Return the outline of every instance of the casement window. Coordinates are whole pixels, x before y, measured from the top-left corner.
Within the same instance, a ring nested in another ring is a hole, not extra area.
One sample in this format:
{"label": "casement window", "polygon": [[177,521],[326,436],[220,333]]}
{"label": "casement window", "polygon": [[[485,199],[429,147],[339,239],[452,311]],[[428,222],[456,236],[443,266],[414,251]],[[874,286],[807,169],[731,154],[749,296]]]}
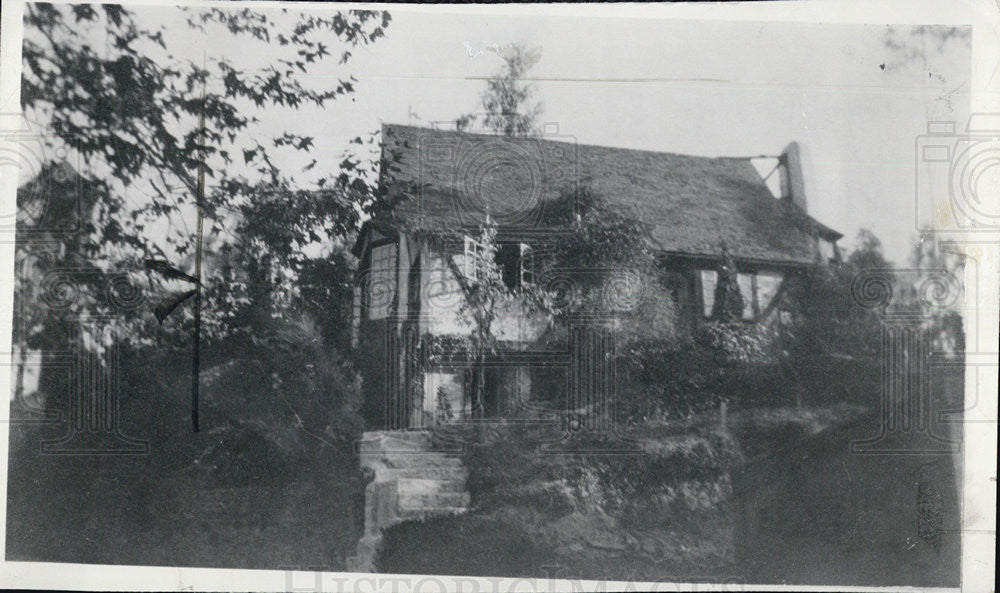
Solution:
{"label": "casement window", "polygon": [[778,292],[783,280],[783,275],[775,272],[757,272],[755,275],[755,292],[757,300],[758,315],[767,312]]}
{"label": "casement window", "polygon": [[742,320],[751,320],[757,315],[757,309],[755,301],[755,278],[753,274],[743,273],[738,273],[737,277],[737,281],[744,306],[742,316]]}
{"label": "casement window", "polygon": [[368,297],[368,319],[382,319],[388,316],[391,307],[396,295],[397,245],[393,243],[372,248],[370,270],[367,289]]}
{"label": "casement window", "polygon": [[[514,289],[534,282],[534,252],[529,244],[517,242],[500,242],[496,250],[494,259],[501,273],[503,281],[508,288]],[[464,264],[463,274],[472,281],[478,278],[483,261],[484,246],[470,237],[465,237],[463,258]]]}
{"label": "casement window", "polygon": [[515,289],[534,282],[534,254],[531,247],[524,243],[500,243],[496,256],[496,262],[500,269],[504,283],[509,289]]}
{"label": "casement window", "polygon": [[464,239],[463,264],[463,274],[470,280],[478,279],[481,259],[484,249],[483,245],[471,237],[465,236]]}

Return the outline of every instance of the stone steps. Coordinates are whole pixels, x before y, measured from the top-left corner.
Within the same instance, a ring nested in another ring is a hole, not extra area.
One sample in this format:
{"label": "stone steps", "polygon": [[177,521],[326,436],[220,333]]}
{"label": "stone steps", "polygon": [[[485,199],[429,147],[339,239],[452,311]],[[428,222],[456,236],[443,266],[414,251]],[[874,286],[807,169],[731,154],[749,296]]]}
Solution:
{"label": "stone steps", "polygon": [[467,470],[454,450],[446,452],[435,449],[430,433],[421,431],[380,431],[365,433],[357,445],[360,464],[374,473],[374,480],[366,486],[365,517],[365,535],[358,543],[357,556],[349,560],[348,569],[354,572],[370,572],[374,570],[374,562],[381,540],[383,529],[404,521],[425,519],[434,516],[460,514],[466,512],[470,504],[470,496],[466,489]]}
{"label": "stone steps", "polygon": [[430,479],[446,481],[459,481],[464,483],[468,475],[468,471],[463,467],[429,467],[407,468],[397,468],[384,467],[375,469],[375,481],[386,481],[394,479]]}
{"label": "stone steps", "polygon": [[431,450],[433,444],[429,433],[423,432],[369,432],[364,434],[358,444],[360,452],[371,451],[402,451],[406,452],[411,451],[425,452]]}
{"label": "stone steps", "polygon": [[400,516],[401,521],[405,521],[416,520],[414,521],[424,520],[431,517],[457,515],[463,514],[468,511],[468,507],[462,506],[460,507],[446,507],[426,508],[417,510],[409,509],[401,511]]}
{"label": "stone steps", "polygon": [[415,511],[445,508],[459,508],[468,507],[470,500],[470,495],[466,492],[407,492],[401,489],[398,498],[399,510],[411,510]]}
{"label": "stone steps", "polygon": [[458,470],[464,467],[460,459],[442,454],[424,453],[392,453],[370,452],[361,454],[359,457],[361,464],[374,470],[381,468],[396,469],[428,469],[432,468]]}
{"label": "stone steps", "polygon": [[465,492],[466,488],[465,479],[434,478],[422,477],[398,477],[399,487],[400,492]]}

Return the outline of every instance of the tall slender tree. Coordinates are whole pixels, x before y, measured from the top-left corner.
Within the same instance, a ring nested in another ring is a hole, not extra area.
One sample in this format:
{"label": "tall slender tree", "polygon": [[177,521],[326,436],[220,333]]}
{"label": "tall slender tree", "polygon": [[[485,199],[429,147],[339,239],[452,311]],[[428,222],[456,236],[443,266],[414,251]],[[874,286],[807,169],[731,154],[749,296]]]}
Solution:
{"label": "tall slender tree", "polygon": [[477,114],[467,114],[458,118],[457,127],[461,130],[468,130],[473,123],[480,123],[488,129],[499,135],[514,137],[536,135],[540,129],[537,122],[542,110],[542,104],[535,100],[536,86],[525,80],[526,73],[541,59],[540,50],[521,44],[512,44],[501,53],[504,63],[501,69],[486,81],[486,89],[481,93],[482,122],[476,122]]}
{"label": "tall slender tree", "polygon": [[744,308],[744,301],[739,288],[737,266],[727,246],[723,244],[721,248],[721,258],[715,290],[711,318],[716,321],[727,323],[741,320]]}

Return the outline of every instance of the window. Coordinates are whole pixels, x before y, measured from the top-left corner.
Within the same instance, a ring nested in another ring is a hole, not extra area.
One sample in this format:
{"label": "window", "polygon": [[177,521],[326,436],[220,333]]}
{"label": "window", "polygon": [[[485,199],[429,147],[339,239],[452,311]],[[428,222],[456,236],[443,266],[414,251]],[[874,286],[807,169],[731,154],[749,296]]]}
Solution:
{"label": "window", "polygon": [[769,272],[758,272],[756,275],[756,291],[759,314],[763,314],[768,309],[777,293],[783,278],[781,274]]}
{"label": "window", "polygon": [[535,264],[534,257],[534,253],[530,245],[523,243],[519,243],[520,259],[520,268],[519,272],[520,280],[520,284],[523,286],[534,282],[534,269]]}
{"label": "window", "polygon": [[529,284],[534,281],[534,256],[531,247],[524,243],[501,243],[496,254],[496,263],[500,269],[503,281],[508,288],[513,289]]}
{"label": "window", "polygon": [[[534,282],[534,256],[531,246],[524,243],[512,242],[500,242],[494,255],[494,260],[500,271],[504,283],[510,290]],[[482,265],[484,245],[466,235],[464,241],[463,274],[471,280],[475,280]]]}
{"label": "window", "polygon": [[483,245],[470,237],[466,236],[464,238],[463,267],[463,271],[466,277],[471,280],[478,278],[479,263],[482,257]]}
{"label": "window", "polygon": [[395,276],[397,260],[397,247],[394,243],[373,248],[371,252],[371,261],[368,286],[368,318],[373,319],[381,319],[388,316],[396,291]]}
{"label": "window", "polygon": [[358,344],[362,305],[363,300],[363,290],[361,286],[355,286],[353,290],[352,328],[351,335],[351,346],[356,348]]}
{"label": "window", "polygon": [[743,309],[742,318],[745,320],[751,320],[757,315],[757,309],[755,299],[755,275],[746,273],[738,273],[737,280],[743,303]]}
{"label": "window", "polygon": [[706,318],[711,316],[714,304],[714,298],[718,275],[716,271],[712,270],[700,270],[702,293],[703,307],[704,315]]}
{"label": "window", "polygon": [[[742,319],[747,320],[753,320],[767,311],[777,293],[783,278],[782,274],[771,272],[742,272],[737,274],[737,282],[744,305]],[[714,303],[715,291],[718,281],[718,273],[713,270],[700,270],[702,293],[703,314],[707,318],[711,316]]]}
{"label": "window", "polygon": [[837,254],[837,250],[835,242],[822,239],[818,239],[820,254],[824,261],[829,262],[836,262],[838,259]]}

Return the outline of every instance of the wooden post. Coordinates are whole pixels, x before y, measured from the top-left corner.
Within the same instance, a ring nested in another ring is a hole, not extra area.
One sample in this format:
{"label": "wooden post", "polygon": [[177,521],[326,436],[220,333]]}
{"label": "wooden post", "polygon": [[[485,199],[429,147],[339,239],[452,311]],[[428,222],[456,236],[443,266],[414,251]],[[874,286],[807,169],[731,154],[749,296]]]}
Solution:
{"label": "wooden post", "polygon": [[203,204],[205,188],[205,152],[204,148],[205,136],[205,110],[206,84],[203,80],[203,89],[199,120],[201,147],[199,153],[199,164],[197,176],[196,211],[197,218],[196,231],[195,267],[196,288],[194,310],[194,326],[192,372],[191,415],[193,431],[199,433],[200,365],[200,334],[202,299],[202,261],[203,239]]}

